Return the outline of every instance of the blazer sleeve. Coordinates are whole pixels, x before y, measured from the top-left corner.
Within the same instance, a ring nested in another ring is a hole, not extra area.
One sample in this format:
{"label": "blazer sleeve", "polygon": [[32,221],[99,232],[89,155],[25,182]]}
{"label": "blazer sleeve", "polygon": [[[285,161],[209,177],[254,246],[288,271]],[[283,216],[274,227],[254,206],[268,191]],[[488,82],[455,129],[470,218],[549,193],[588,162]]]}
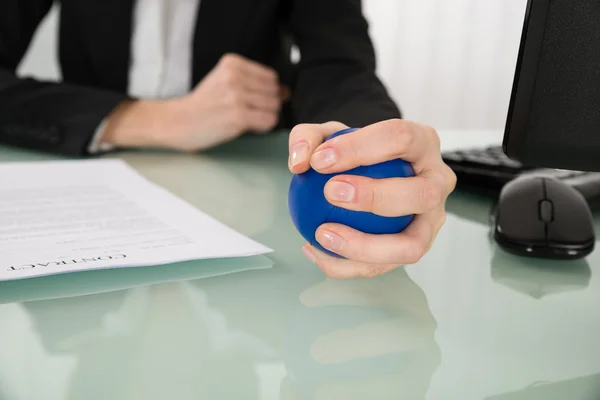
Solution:
{"label": "blazer sleeve", "polygon": [[62,83],[45,82],[29,78],[21,78],[16,75],[16,70],[30,44],[32,37],[40,23],[52,6],[53,0],[1,0],[0,5],[0,142],[11,145],[70,156],[77,156],[88,154],[88,147],[97,129],[105,118],[126,96],[121,94],[105,90]]}
{"label": "blazer sleeve", "polygon": [[398,107],[390,97],[384,85],[376,75],[376,58],[373,44],[368,32],[368,24],[362,12],[361,0],[293,0],[290,19],[292,34],[301,54],[296,85],[292,99],[293,114],[298,123],[319,123],[336,120],[353,127],[360,127],[384,120],[402,117]]}

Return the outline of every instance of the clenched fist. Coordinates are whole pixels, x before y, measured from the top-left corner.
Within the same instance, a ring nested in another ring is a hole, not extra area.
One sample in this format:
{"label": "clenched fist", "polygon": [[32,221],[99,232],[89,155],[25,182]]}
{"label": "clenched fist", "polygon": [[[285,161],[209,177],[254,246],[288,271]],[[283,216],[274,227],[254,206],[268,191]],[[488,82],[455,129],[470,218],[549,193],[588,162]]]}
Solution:
{"label": "clenched fist", "polygon": [[339,224],[325,223],[316,231],[316,239],[325,248],[344,257],[340,259],[326,255],[307,243],[303,249],[304,254],[321,268],[327,276],[337,278],[371,277],[383,274],[403,265],[416,263],[428,252],[445,220],[445,203],[456,184],[456,176],[442,160],[439,138],[434,128],[402,120],[387,120],[325,142],[327,136],[349,127],[336,121],[321,125],[300,125],[292,130],[289,140],[290,149],[289,166],[292,173],[299,174],[307,171],[310,167],[323,174],[339,173],[356,167],[375,164],[398,158],[411,162],[417,176],[408,178],[378,179],[341,174],[334,177],[326,184],[324,191],[326,199],[333,205],[351,210],[369,212],[388,217],[415,214],[415,219],[402,233],[394,235],[370,235]]}
{"label": "clenched fist", "polygon": [[123,147],[156,147],[187,151],[203,150],[234,139],[246,132],[263,133],[269,132],[277,125],[282,104],[289,95],[286,89],[280,86],[278,74],[272,69],[238,55],[229,54],[224,56],[208,75],[198,84],[194,90],[184,97],[162,101],[139,101],[123,103],[111,116],[103,141],[108,144]]}

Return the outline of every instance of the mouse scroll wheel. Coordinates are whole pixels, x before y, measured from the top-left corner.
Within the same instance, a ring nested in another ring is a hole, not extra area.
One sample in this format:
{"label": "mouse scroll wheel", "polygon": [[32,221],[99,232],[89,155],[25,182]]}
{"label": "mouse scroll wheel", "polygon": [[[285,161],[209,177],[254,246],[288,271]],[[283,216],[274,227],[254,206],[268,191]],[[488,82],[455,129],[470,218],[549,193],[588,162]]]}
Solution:
{"label": "mouse scroll wheel", "polygon": [[553,204],[551,201],[547,200],[542,200],[539,204],[539,219],[545,222],[552,222],[554,218],[554,215]]}

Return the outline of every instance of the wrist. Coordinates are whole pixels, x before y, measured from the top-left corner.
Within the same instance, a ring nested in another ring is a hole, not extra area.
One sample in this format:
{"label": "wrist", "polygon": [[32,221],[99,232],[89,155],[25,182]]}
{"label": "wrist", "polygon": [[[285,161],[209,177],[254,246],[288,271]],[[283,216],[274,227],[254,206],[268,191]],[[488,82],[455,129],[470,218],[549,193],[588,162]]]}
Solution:
{"label": "wrist", "polygon": [[184,126],[187,113],[182,111],[181,101],[177,99],[161,101],[147,100],[127,100],[118,105],[108,118],[104,134],[100,143],[115,147],[122,148],[153,147],[168,147],[168,137],[173,135]]}

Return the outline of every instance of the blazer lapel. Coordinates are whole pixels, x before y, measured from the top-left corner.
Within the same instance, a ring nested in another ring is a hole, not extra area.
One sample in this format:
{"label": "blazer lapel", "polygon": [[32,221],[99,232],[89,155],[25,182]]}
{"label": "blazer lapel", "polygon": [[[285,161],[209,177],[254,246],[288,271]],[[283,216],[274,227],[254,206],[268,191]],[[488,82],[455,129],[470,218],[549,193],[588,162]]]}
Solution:
{"label": "blazer lapel", "polygon": [[242,53],[242,41],[247,23],[251,19],[255,0],[201,0],[195,31],[193,62],[193,80],[196,84],[215,66],[224,53]]}

